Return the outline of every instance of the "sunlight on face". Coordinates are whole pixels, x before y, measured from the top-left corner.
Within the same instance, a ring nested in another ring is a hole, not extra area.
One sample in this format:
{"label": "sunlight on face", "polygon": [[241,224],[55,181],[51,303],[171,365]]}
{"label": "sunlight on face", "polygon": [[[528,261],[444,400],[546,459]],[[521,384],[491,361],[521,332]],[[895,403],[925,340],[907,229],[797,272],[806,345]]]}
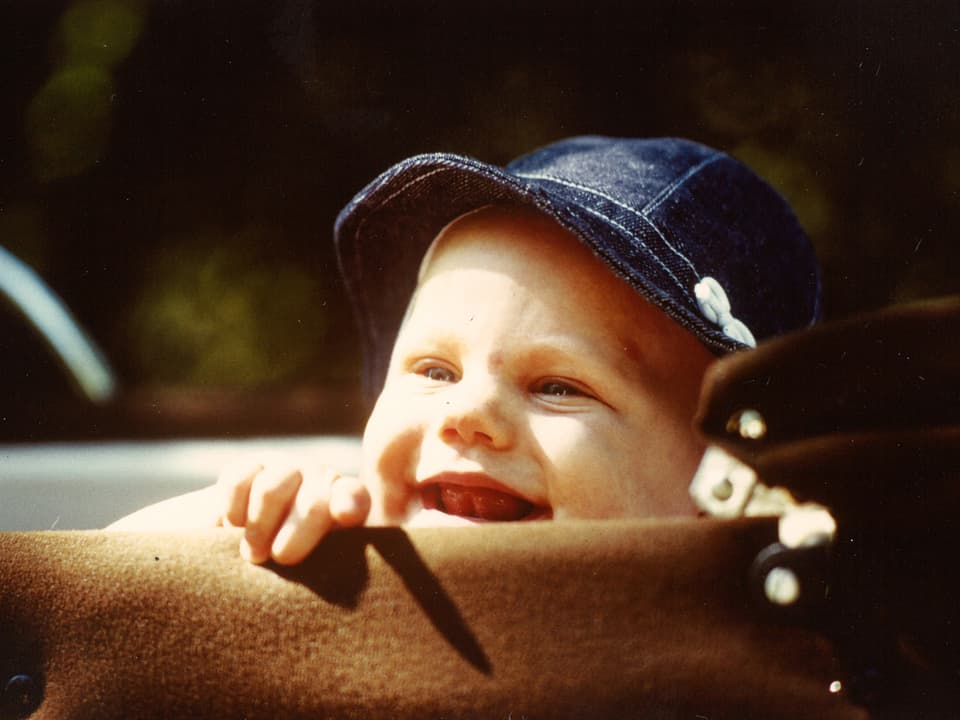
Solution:
{"label": "sunlight on face", "polygon": [[458,219],[442,233],[425,265],[414,300],[399,334],[384,387],[364,433],[363,470],[384,521],[417,524],[460,524],[486,520],[509,520],[656,516],[693,513],[686,489],[703,449],[691,430],[701,375],[712,357],[694,337],[640,297],[566,230],[538,212],[522,208],[487,208]]}

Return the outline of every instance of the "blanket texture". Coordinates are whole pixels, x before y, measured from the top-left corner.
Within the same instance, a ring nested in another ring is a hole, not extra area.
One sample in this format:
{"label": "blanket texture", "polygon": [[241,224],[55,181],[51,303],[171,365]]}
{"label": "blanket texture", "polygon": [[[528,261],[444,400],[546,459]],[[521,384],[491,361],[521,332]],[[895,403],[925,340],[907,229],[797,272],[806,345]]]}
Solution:
{"label": "blanket texture", "polygon": [[250,566],[237,556],[238,532],[223,530],[167,535],[92,532],[0,533],[0,692],[12,677],[0,717],[71,718],[591,718],[858,718],[866,715],[831,683],[841,677],[830,644],[814,631],[772,621],[756,606],[747,571],[755,556],[776,538],[772,521],[677,520],[548,523],[459,529],[362,528],[333,534],[303,565],[292,568]]}

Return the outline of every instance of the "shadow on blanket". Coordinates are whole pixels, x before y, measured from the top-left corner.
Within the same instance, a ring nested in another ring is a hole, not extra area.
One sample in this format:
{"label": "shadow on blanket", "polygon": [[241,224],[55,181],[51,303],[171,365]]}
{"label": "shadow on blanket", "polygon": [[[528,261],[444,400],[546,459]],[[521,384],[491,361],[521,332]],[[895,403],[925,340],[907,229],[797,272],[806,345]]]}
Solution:
{"label": "shadow on blanket", "polygon": [[381,528],[375,534],[339,533],[331,536],[304,562],[294,567],[284,567],[271,563],[270,567],[280,575],[308,587],[326,601],[346,608],[356,608],[369,580],[369,569],[366,562],[366,548],[371,546],[403,582],[404,586],[440,635],[471,665],[485,674],[490,674],[492,670],[489,660],[455,604],[417,551],[406,532],[398,528]]}

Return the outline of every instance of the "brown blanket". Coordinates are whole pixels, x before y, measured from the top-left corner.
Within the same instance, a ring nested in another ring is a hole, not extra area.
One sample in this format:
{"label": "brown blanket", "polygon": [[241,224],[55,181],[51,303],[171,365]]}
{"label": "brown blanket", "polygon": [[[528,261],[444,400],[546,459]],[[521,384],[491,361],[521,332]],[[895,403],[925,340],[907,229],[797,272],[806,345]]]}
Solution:
{"label": "brown blanket", "polygon": [[0,534],[0,689],[19,674],[3,701],[4,719],[39,700],[35,718],[534,718],[852,718],[865,716],[832,682],[840,677],[830,644],[813,631],[774,623],[752,602],[747,570],[757,553],[776,538],[770,520],[576,522],[433,530],[365,529],[334,534],[301,566],[291,569],[248,566],[237,555],[238,534],[227,530],[175,535],[143,535],[97,532]]}

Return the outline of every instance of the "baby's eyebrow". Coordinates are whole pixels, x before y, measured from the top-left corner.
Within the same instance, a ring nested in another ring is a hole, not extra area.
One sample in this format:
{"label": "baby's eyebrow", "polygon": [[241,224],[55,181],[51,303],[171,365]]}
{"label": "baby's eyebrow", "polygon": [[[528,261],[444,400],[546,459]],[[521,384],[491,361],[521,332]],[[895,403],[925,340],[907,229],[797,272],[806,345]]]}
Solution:
{"label": "baby's eyebrow", "polygon": [[460,343],[453,339],[439,327],[419,327],[412,332],[408,330],[399,334],[394,344],[393,351],[393,356],[396,360],[404,362],[414,358],[429,356],[445,357],[458,356],[462,350]]}
{"label": "baby's eyebrow", "polygon": [[613,375],[623,381],[631,383],[644,382],[656,375],[656,369],[644,347],[642,339],[629,337],[584,337],[570,342],[557,338],[542,347],[542,351],[555,353],[554,357],[589,371],[594,374]]}
{"label": "baby's eyebrow", "polygon": [[[531,344],[525,353],[535,362],[546,364],[561,364],[570,366],[575,370],[584,370],[593,373],[608,370],[607,365],[622,375],[619,361],[620,355],[586,338],[569,337],[558,335],[543,339]],[[603,366],[598,369],[598,364]]]}

